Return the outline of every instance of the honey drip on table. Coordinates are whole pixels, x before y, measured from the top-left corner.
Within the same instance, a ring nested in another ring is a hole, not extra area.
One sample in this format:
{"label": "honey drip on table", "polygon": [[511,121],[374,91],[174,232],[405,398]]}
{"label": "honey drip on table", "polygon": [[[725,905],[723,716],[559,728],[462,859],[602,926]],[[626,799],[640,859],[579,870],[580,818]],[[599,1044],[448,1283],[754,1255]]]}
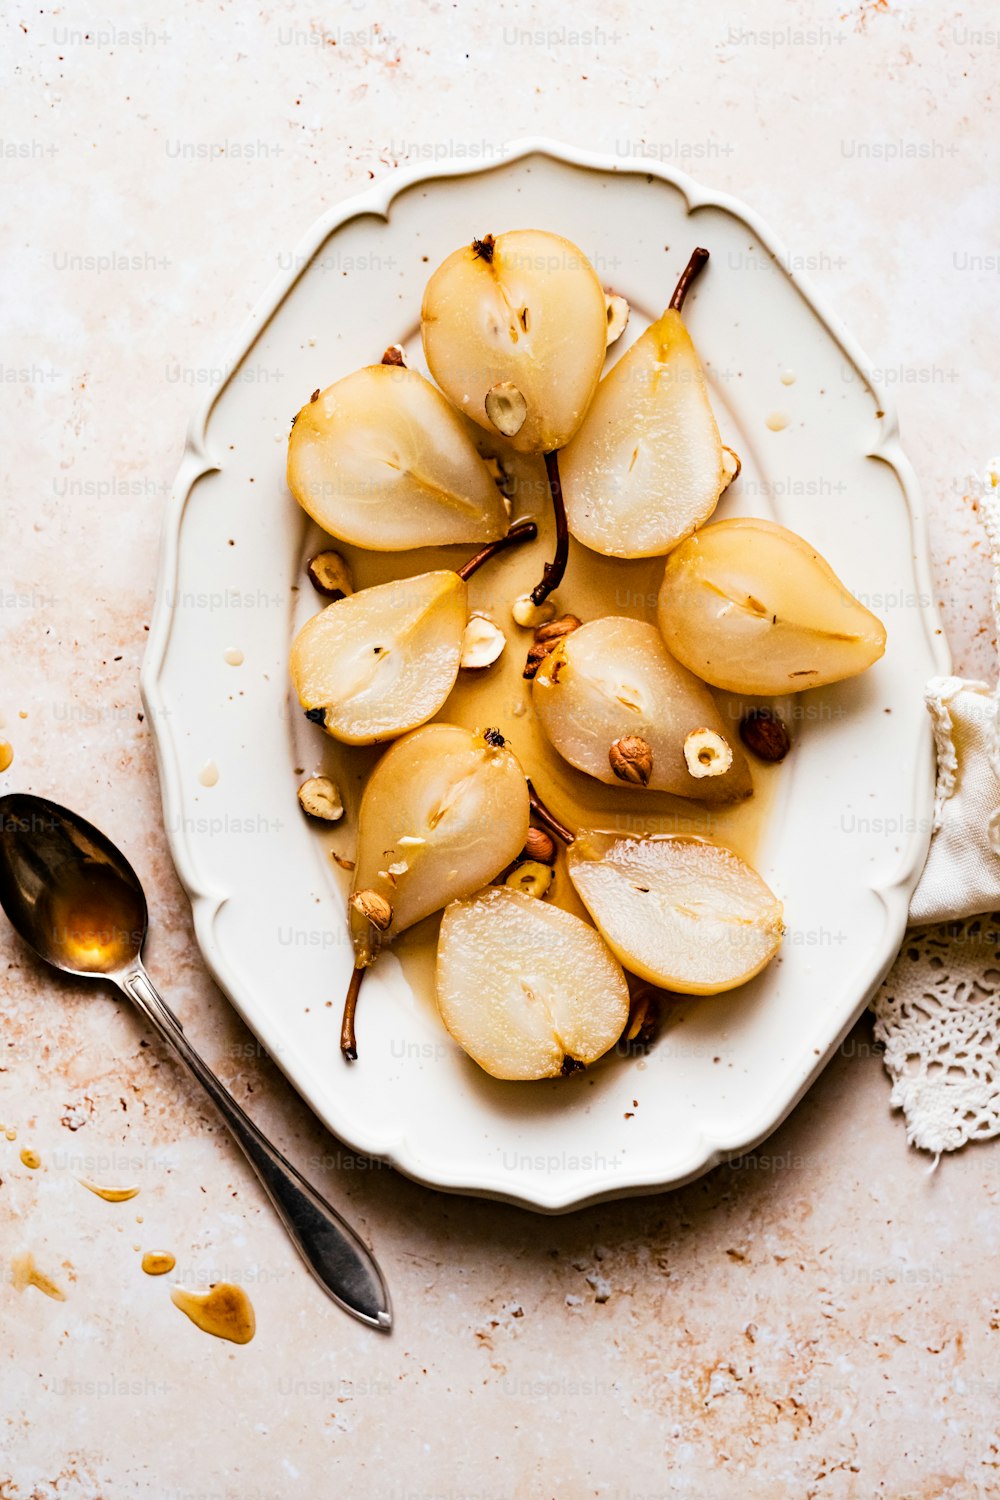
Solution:
{"label": "honey drip on table", "polygon": [[10,743],[4,740],[0,740],[0,773],[4,772],[9,768],[13,761],[14,755],[13,748]]}
{"label": "honey drip on table", "polygon": [[148,1276],[159,1276],[168,1273],[175,1268],[176,1261],[174,1256],[170,1252],[162,1251],[148,1251],[143,1254],[141,1268]]}
{"label": "honey drip on table", "polygon": [[254,1310],[246,1292],[235,1284],[221,1282],[214,1285],[207,1291],[194,1291],[178,1286],[171,1288],[171,1300],[201,1330],[213,1336],[239,1344],[246,1344],[253,1339],[256,1329]]}
{"label": "honey drip on table", "polygon": [[27,1147],[23,1147],[20,1153],[20,1161],[25,1167],[33,1170],[38,1169],[41,1165],[41,1159],[38,1153]]}
{"label": "honey drip on table", "polygon": [[80,1177],[77,1181],[91,1192],[105,1201],[114,1203],[127,1201],[138,1195],[140,1188],[136,1186],[122,1188],[106,1187],[94,1183],[88,1179]]}
{"label": "honey drip on table", "polygon": [[23,1291],[27,1286],[32,1286],[53,1300],[66,1301],[65,1293],[47,1276],[38,1270],[30,1252],[26,1252],[14,1258],[12,1265],[12,1281],[16,1290]]}

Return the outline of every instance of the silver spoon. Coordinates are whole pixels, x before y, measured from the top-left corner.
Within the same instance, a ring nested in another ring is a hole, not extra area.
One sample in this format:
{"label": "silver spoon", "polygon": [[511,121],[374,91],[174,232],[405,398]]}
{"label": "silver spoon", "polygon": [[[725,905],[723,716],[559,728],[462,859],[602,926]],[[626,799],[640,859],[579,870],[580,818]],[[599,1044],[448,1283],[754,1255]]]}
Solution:
{"label": "silver spoon", "polygon": [[137,876],[124,856],[100,831],[74,813],[46,799],[25,793],[0,797],[0,903],[19,936],[48,964],[76,977],[109,980],[125,994],[179,1056],[212,1099],[261,1182],[296,1249],[327,1294],[345,1310],[372,1327],[388,1331],[392,1321],[388,1291],[379,1266],[358,1235],[260,1132],[187,1040],[182,1027],[148,977],[140,958],[148,926],[147,904]]}

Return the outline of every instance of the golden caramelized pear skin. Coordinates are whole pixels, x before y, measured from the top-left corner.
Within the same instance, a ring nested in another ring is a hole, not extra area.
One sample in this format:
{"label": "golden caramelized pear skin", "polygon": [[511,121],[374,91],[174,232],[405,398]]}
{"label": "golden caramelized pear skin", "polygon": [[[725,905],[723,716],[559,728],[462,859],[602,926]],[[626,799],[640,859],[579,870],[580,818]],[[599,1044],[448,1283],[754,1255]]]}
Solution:
{"label": "golden caramelized pear skin", "polygon": [[658,623],[669,652],[705,682],[734,693],[778,696],[836,682],[862,673],[883,655],[887,638],[883,624],[851,595],[829,565],[803,538],[772,521],[742,517],[715,523],[686,540],[668,556],[658,603]]}
{"label": "golden caramelized pear skin", "polygon": [[[390,938],[442,907],[479,889],[512,863],[524,845],[529,825],[529,797],[524,773],[513,753],[502,744],[458,726],[436,723],[418,729],[395,742],[377,764],[368,781],[359,810],[358,842],[352,894],[369,892],[389,903],[392,915],[383,932]],[[366,967],[377,955],[379,939],[362,912],[352,903],[350,921],[357,963]]]}
{"label": "golden caramelized pear skin", "polygon": [[[532,690],[533,704],[545,736],[568,763],[607,784],[629,789],[636,786],[712,803],[736,801],[751,794],[750,771],[735,731],[724,724],[711,693],[700,680],[671,657],[654,625],[623,617],[607,617],[584,624],[563,637],[538,668]],[[697,777],[690,772],[684,752],[686,738],[698,729],[712,729],[730,745],[733,761],[723,775]],[[644,753],[621,741],[642,741],[651,753],[648,774]],[[625,780],[631,765],[638,771]]]}
{"label": "golden caramelized pear skin", "polygon": [[621,967],[597,932],[577,916],[507,886],[497,886],[448,905],[441,924],[437,965],[437,1000],[442,1019],[452,1037],[488,1073],[499,1079],[532,1080],[559,1076],[568,1060],[585,1065],[595,1061],[617,1043],[629,1015],[629,993]]}
{"label": "golden caramelized pear skin", "polygon": [[324,390],[298,413],[289,438],[287,480],[296,502],[333,537],[376,551],[406,550],[424,546],[493,540],[507,533],[508,519],[504,502],[465,425],[439,391],[417,372],[400,366],[379,365],[362,368]]}
{"label": "golden caramelized pear skin", "polygon": [[[563,237],[541,230],[518,230],[474,242],[452,253],[431,276],[424,294],[420,321],[424,350],[432,376],[457,409],[494,435],[500,430],[519,453],[540,453],[563,448],[579,427],[597,387],[605,355],[607,332],[606,296],[593,269],[581,250]],[[496,391],[490,403],[503,426],[498,428],[487,413],[487,396]],[[523,396],[524,414],[511,389]]]}
{"label": "golden caramelized pear skin", "polygon": [[587,830],[580,833],[568,851],[568,869],[573,884],[611,950],[632,973],[658,986],[682,993],[714,994],[740,986],[761,971],[777,952],[783,935],[782,906],[758,874],[728,848],[697,837],[669,835],[640,838]]}
{"label": "golden caramelized pear skin", "polygon": [[730,478],[699,359],[679,312],[671,308],[649,327],[602,380],[582,426],[561,457],[560,466],[569,529],[577,539],[596,552],[631,559],[666,553],[711,516]]}

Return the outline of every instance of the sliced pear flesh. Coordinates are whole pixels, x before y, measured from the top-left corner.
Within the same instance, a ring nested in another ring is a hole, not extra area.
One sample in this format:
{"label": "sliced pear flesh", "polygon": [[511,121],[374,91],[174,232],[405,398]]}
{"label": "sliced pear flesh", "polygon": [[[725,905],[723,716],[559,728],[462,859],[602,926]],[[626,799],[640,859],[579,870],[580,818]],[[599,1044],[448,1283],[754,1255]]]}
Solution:
{"label": "sliced pear flesh", "polygon": [[879,619],[853,597],[829,565],[804,538],[770,520],[739,518],[715,523],[686,540],[668,556],[658,604],[658,622],[669,652],[709,684],[732,692],[759,695],[786,694],[843,680],[865,671],[885,653],[886,631]]}
{"label": "sliced pear flesh", "polygon": [[698,357],[679,312],[671,308],[647,329],[601,382],[582,426],[559,460],[569,529],[580,542],[604,555],[634,558],[664,554],[709,518],[732,475],[732,462],[725,455]]}
{"label": "sliced pear flesh", "polygon": [[[625,617],[608,617],[583,624],[564,637],[538,668],[533,685],[533,702],[541,727],[552,745],[571,765],[605,783],[627,789],[636,785],[702,801],[727,802],[748,796],[752,789],[748,763],[739,745],[735,726],[728,732],[710,692],[701,681],[669,655],[655,626]],[[692,731],[708,729],[719,735],[732,749],[732,762],[725,774],[698,778],[689,772],[684,746]],[[612,767],[611,748],[628,738],[644,741],[651,753],[651,772],[645,780],[623,780]]]}
{"label": "sliced pear flesh", "polygon": [[447,906],[442,922],[437,963],[437,1000],[442,1019],[452,1037],[488,1073],[499,1079],[528,1080],[554,1077],[564,1071],[567,1060],[587,1065],[606,1053],[620,1037],[629,1015],[629,993],[622,969],[598,933],[578,917],[507,886],[497,886]]}
{"label": "sliced pear flesh", "polygon": [[559,235],[537,230],[516,230],[474,241],[451,254],[431,276],[423,296],[421,329],[425,355],[434,379],[457,409],[491,433],[503,431],[518,452],[546,452],[562,448],[579,426],[598,384],[608,338],[605,294],[592,267],[580,249]]}
{"label": "sliced pear flesh", "polygon": [[[385,930],[390,938],[453,900],[479,889],[514,861],[525,844],[529,823],[529,797],[523,769],[499,736],[478,734],[459,726],[437,723],[424,726],[396,741],[377,764],[368,781],[359,810],[358,843],[352,893],[372,892],[386,900],[393,914]],[[351,907],[350,922],[358,965],[371,964],[381,940],[376,937],[358,904]]]}
{"label": "sliced pear flesh", "polygon": [[494,540],[507,532],[507,514],[502,497],[465,426],[444,397],[419,373],[399,366],[380,365],[362,368],[321,392],[297,414],[289,439],[287,478],[293,497],[331,535],[375,551],[404,550],[423,546]]}
{"label": "sliced pear flesh", "polygon": [[782,906],[759,875],[730,849],[702,838],[672,835],[633,837],[584,829],[568,850],[568,871],[576,890],[610,948],[628,970],[657,986],[684,993],[713,994],[739,986],[761,971],[777,952],[783,935]]}
{"label": "sliced pear flesh", "polygon": [[455,571],[440,570],[372,587],[334,602],[304,625],[293,643],[290,662],[293,683],[303,709],[312,713],[324,710],[323,728],[335,738],[350,744],[371,744],[394,738],[432,718],[443,705],[456,681],[468,611],[467,586]]}

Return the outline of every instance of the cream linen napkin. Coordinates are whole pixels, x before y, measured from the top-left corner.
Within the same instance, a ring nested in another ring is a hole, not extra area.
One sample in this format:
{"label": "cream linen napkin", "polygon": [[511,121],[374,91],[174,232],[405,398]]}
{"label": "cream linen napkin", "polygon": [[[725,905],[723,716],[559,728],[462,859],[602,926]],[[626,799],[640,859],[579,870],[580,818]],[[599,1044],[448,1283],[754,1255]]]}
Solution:
{"label": "cream linen napkin", "polygon": [[[1000,686],[946,676],[929,681],[924,696],[933,721],[937,758],[937,784],[932,837],[928,858],[910,905],[911,928],[891,973],[873,1001],[876,1040],[884,1045],[884,1063],[892,1079],[891,1105],[904,1110],[909,1144],[936,1154],[1000,1134],[1000,926],[992,914],[1000,909]],[[989,464],[980,509],[993,561],[993,615],[1000,643],[1000,462]]]}

